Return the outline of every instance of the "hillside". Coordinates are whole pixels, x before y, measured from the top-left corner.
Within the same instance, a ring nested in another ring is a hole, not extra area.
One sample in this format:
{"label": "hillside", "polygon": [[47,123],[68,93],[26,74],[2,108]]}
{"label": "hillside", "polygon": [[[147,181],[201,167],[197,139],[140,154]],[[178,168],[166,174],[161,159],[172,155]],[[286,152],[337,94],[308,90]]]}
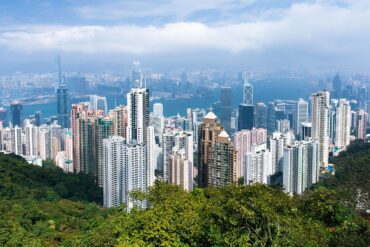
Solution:
{"label": "hillside", "polygon": [[50,166],[45,168],[30,165],[20,157],[15,155],[5,155],[0,152],[0,246],[56,246],[65,240],[75,238],[85,231],[93,228],[101,223],[106,216],[106,210],[102,210],[97,204],[101,204],[102,198],[102,192],[94,183],[92,178],[83,174],[66,174],[59,168]]}
{"label": "hillside", "polygon": [[106,210],[98,206],[101,202],[101,190],[97,188],[92,179],[85,175],[63,174],[59,169],[51,167],[43,168],[31,166],[19,157],[12,155],[0,155],[0,245],[17,246],[23,245],[36,246],[183,246],[368,246],[370,242],[369,223],[364,216],[368,197],[370,166],[370,144],[362,143],[353,143],[347,151],[333,160],[336,165],[336,176],[327,178],[302,196],[290,197],[278,189],[262,185],[244,186],[231,185],[224,188],[195,189],[192,193],[185,192],[176,186],[160,183],[153,187],[148,195],[136,194],[137,198],[145,195],[152,205],[148,210],[132,210],[129,214],[124,211],[124,205],[116,209]]}

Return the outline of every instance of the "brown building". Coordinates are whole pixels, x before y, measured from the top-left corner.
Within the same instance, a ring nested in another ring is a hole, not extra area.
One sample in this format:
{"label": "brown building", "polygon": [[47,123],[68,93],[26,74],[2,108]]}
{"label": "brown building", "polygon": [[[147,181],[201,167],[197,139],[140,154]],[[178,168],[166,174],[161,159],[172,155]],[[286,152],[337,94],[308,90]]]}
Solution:
{"label": "brown building", "polygon": [[224,186],[232,182],[236,181],[236,153],[230,139],[217,117],[213,112],[209,112],[204,118],[202,123],[199,128],[198,153],[198,185],[201,187],[219,187]]}

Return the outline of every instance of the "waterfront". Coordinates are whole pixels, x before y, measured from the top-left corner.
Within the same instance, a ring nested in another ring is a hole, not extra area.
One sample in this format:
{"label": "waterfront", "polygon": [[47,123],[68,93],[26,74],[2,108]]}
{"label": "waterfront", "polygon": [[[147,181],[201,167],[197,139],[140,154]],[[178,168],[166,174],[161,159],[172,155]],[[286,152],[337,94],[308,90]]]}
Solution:
{"label": "waterfront", "polygon": [[[267,102],[271,100],[277,99],[296,100],[300,97],[307,98],[312,90],[311,84],[307,83],[307,79],[293,79],[289,78],[287,79],[268,79],[257,81],[252,81],[254,88],[254,99],[255,103],[260,101]],[[190,99],[168,99],[154,100],[150,102],[151,109],[153,104],[158,102],[163,104],[164,108],[164,115],[168,117],[178,115],[176,114],[185,115],[187,108],[209,108],[211,104],[219,100],[220,96],[220,89],[215,89],[206,97],[194,97]],[[57,108],[56,101],[43,104],[23,105],[23,117],[25,118],[33,114],[37,111],[41,111],[43,119],[57,115]],[[115,105],[126,104],[125,94],[120,96],[115,96],[103,95],[107,97],[108,109],[114,108]],[[232,88],[232,105],[235,109],[242,100],[242,84]],[[87,96],[86,98],[78,98],[72,99],[70,103],[73,104],[90,100]]]}

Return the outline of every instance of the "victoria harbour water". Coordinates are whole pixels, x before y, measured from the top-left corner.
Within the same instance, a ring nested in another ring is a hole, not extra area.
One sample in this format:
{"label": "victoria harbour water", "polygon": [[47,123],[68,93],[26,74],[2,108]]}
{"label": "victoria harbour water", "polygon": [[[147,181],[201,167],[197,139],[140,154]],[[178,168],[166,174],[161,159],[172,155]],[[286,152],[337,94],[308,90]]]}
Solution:
{"label": "victoria harbour water", "polygon": [[[301,97],[306,99],[312,91],[312,86],[307,80],[303,79],[268,79],[252,82],[254,89],[254,102],[267,102],[271,100],[277,99],[296,100]],[[168,117],[178,115],[176,114],[185,115],[186,111],[186,108],[203,108],[208,109],[211,105],[213,103],[220,100],[220,89],[218,88],[212,91],[207,97],[194,97],[190,99],[170,99],[154,100],[150,102],[151,108],[153,104],[158,102],[163,104],[164,108],[164,115]],[[37,111],[41,111],[43,119],[57,115],[57,106],[55,101],[43,104],[25,105],[23,107],[23,116],[26,117],[33,114]],[[241,84],[232,88],[232,105],[235,109],[242,100],[243,89]],[[107,95],[107,101],[109,110],[117,105],[126,104],[126,99],[125,95],[117,96],[111,96]],[[86,98],[72,99],[70,103],[73,104],[90,100],[87,96]]]}

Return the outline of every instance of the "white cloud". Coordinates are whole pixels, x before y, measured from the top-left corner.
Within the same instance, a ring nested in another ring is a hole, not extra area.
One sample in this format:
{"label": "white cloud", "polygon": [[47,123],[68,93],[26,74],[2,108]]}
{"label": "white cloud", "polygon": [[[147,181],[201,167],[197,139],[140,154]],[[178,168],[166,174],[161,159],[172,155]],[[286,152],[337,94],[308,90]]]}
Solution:
{"label": "white cloud", "polygon": [[315,3],[308,3],[296,4],[280,13],[280,17],[269,20],[264,18],[251,22],[244,22],[220,25],[209,25],[197,22],[178,22],[157,26],[114,25],[108,26],[37,26],[23,27],[8,31],[0,29],[0,46],[17,51],[22,50],[27,52],[60,51],[93,54],[131,54],[136,55],[159,54],[174,54],[189,53],[200,54],[204,51],[226,52],[230,54],[246,54],[250,52],[280,54],[283,60],[285,54],[294,54],[293,59],[305,56],[322,57],[348,56],[348,59],[355,59],[359,56],[370,55],[370,5],[363,1],[346,1],[346,6],[334,5],[327,1],[320,1]]}

